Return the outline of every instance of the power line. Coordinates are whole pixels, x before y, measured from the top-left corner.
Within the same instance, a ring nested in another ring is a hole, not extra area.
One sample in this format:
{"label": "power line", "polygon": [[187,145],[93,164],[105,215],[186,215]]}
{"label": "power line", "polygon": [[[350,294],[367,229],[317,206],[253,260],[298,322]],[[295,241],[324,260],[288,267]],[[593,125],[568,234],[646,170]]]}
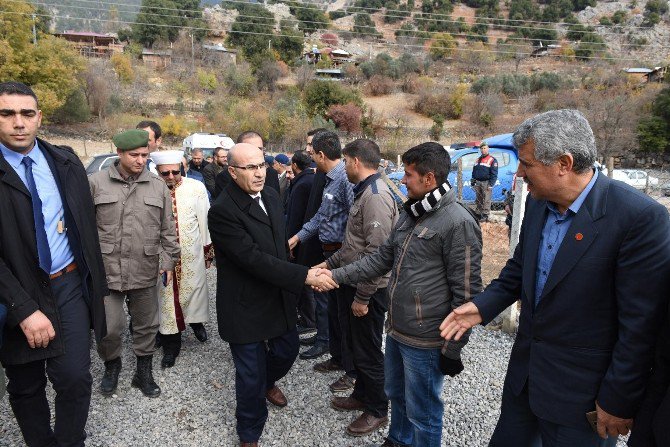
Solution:
{"label": "power line", "polygon": [[[506,40],[531,43],[539,41],[547,43],[559,43],[564,41],[561,39],[544,39],[525,37],[506,36]],[[620,47],[643,48],[648,47],[652,47],[656,49],[670,49],[670,46],[636,43],[617,43]],[[451,36],[466,38],[471,37],[477,40],[487,36],[484,34],[474,34],[451,32]],[[180,18],[181,19],[188,18],[183,16],[168,14],[161,14],[150,12],[145,12],[146,16],[155,17]],[[240,14],[237,17],[266,20],[271,21],[273,26],[275,25],[275,18]],[[443,34],[443,31],[418,31],[406,30],[409,34],[416,33],[431,35]],[[97,8],[71,5],[72,8],[87,10],[100,10]],[[607,47],[608,42],[590,42],[591,45]],[[415,36],[408,35],[407,37],[423,40],[429,40],[431,37]],[[395,31],[406,31],[399,28],[387,27],[380,27],[381,29]],[[302,21],[303,23],[320,24],[328,24],[328,22],[314,21]],[[535,30],[539,28],[517,26],[515,28]],[[108,3],[108,5],[117,6],[129,6],[129,5],[118,3]],[[242,25],[256,23],[249,21],[237,21]],[[45,6],[50,6],[50,4],[41,2],[34,2],[34,4]],[[98,2],[87,0],[76,0],[88,3],[96,3]],[[22,2],[22,0],[5,0],[11,2]],[[118,10],[120,12],[134,12],[136,11]],[[331,31],[345,31],[347,30],[335,29]],[[583,31],[584,34],[589,34],[594,32]],[[362,27],[372,29],[376,30],[376,27]],[[168,9],[175,10],[174,8],[157,8],[160,9]],[[194,10],[176,10],[179,11],[196,11]],[[620,37],[624,37],[620,34],[614,34]],[[212,28],[206,28],[208,29],[220,31]],[[239,31],[228,31],[235,33]]]}
{"label": "power line", "polygon": [[[532,23],[569,27],[575,25],[574,23],[537,21],[521,19],[512,19],[481,17],[475,17],[475,24],[487,24],[485,23],[478,23],[478,20],[496,22],[519,22],[527,24]],[[436,22],[460,24],[461,22],[453,19],[451,14],[435,13],[424,13],[427,14],[426,18],[422,17],[408,16],[414,19]],[[498,26],[502,28],[525,29],[543,30],[556,31],[556,28],[550,28],[532,27],[506,24],[492,23],[491,26]],[[299,9],[318,9],[324,11],[320,8],[316,8],[313,3],[302,1],[291,1],[289,7]],[[184,13],[201,13],[203,10],[195,9],[186,9],[151,6],[150,9],[159,10],[174,11]],[[222,3],[236,3],[260,6],[267,10],[263,4],[242,0],[222,0]],[[137,8],[137,5],[122,3],[106,3],[106,5],[119,6],[128,6],[132,8]],[[379,13],[380,9],[359,7],[351,7],[351,9],[357,9],[368,10]],[[633,25],[625,27],[628,29],[650,29],[646,27]],[[98,4],[100,2],[93,0],[73,0],[82,3],[94,3]],[[615,28],[619,25],[596,25],[602,28]],[[311,22],[303,21],[306,23],[315,23],[327,25],[330,22],[316,21]],[[387,10],[385,11],[400,12],[406,13],[408,11],[398,10]],[[409,17],[405,14],[401,16],[391,16],[404,19]],[[436,16],[448,17],[448,19],[435,19]],[[295,5],[303,4],[314,5],[304,7]],[[606,34],[616,35],[620,35],[620,33],[608,33]],[[264,18],[258,16],[243,16],[246,17],[251,17]],[[593,33],[596,31],[583,31],[586,33]],[[43,3],[47,6],[53,6],[53,4]],[[22,0],[6,0],[17,2]]]}
{"label": "power line", "polygon": [[[143,25],[150,25],[158,27],[210,31],[225,31],[225,30],[203,27],[184,27],[176,25],[159,24],[142,22],[127,22],[127,21],[80,17],[40,14],[35,14],[36,16],[64,18],[68,19],[77,20],[101,22],[105,23],[110,22],[130,24],[135,23]],[[436,46],[430,48],[439,49],[447,49],[456,52],[469,52],[478,53],[482,52],[494,54],[504,54],[518,56],[529,56],[532,54],[527,52],[505,51],[490,49],[481,49],[471,48]],[[292,35],[281,34],[263,33],[244,31],[233,31],[232,33],[264,36],[271,37],[282,37],[299,38],[306,42],[311,38]],[[378,47],[389,47],[418,48],[425,49],[424,45],[403,44],[388,42],[372,42],[369,44]],[[9,14],[27,16],[32,16],[33,13],[28,13],[8,11],[0,11],[0,14]],[[627,58],[617,57],[616,59],[620,61],[638,61],[638,58]],[[604,59],[600,56],[581,56],[580,59]]]}

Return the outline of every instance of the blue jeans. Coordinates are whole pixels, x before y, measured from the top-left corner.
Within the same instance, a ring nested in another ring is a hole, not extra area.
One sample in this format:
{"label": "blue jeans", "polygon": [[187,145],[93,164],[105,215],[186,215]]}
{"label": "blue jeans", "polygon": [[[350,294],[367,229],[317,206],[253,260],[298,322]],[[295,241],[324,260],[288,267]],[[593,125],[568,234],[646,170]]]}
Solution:
{"label": "blue jeans", "polygon": [[599,437],[591,428],[586,426],[582,428],[564,426],[539,418],[533,414],[529,402],[527,385],[517,397],[506,382],[503,390],[501,414],[488,447],[614,447],[617,441],[617,437],[609,437],[605,440]]}
{"label": "blue jeans", "polygon": [[385,391],[391,403],[391,424],[388,437],[394,443],[407,446],[424,447],[440,447],[444,406],[441,397],[444,376],[439,369],[440,348],[426,349],[415,348],[399,342],[387,335],[385,358]]}

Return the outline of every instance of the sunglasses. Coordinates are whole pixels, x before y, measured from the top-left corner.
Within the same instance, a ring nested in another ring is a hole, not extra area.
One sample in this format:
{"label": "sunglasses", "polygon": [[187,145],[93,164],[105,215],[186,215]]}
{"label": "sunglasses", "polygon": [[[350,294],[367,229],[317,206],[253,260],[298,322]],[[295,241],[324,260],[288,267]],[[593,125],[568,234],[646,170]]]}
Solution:
{"label": "sunglasses", "polygon": [[169,176],[171,174],[174,176],[176,176],[180,174],[182,172],[179,170],[168,170],[166,171],[159,171],[160,174],[165,177]]}

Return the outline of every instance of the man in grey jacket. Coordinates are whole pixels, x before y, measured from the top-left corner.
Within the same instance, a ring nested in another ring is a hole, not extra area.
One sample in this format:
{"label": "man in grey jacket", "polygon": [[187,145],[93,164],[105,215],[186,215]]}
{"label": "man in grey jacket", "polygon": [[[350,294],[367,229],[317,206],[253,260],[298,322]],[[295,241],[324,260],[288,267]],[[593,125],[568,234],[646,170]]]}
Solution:
{"label": "man in grey jacket", "polygon": [[[351,397],[334,397],[331,403],[333,408],[345,411],[363,410],[362,414],[347,426],[347,433],[353,436],[362,436],[374,432],[387,423],[388,399],[384,391],[384,355],[382,349],[382,337],[384,320],[387,307],[387,289],[389,273],[374,278],[340,286],[339,294],[346,300],[348,321],[347,332],[341,335],[348,338],[347,344],[351,346],[357,378]],[[331,269],[349,264],[368,254],[374,253],[388,238],[398,218],[398,211],[393,195],[377,171],[381,156],[380,150],[375,142],[365,139],[358,139],[348,144],[343,150],[348,181],[354,184],[354,202],[349,212],[343,245],[339,250],[318,267]]]}
{"label": "man in grey jacket", "polygon": [[390,237],[375,253],[344,267],[323,273],[331,276],[339,284],[353,284],[391,272],[388,288],[388,308],[385,366],[385,390],[391,402],[391,428],[383,447],[404,446],[440,447],[444,405],[440,397],[445,373],[453,377],[462,371],[461,352],[467,338],[446,343],[441,339],[439,327],[443,320],[453,309],[466,302],[482,288],[480,272],[482,243],[480,227],[472,214],[457,200],[446,179],[450,166],[449,155],[440,144],[429,142],[416,146],[403,154],[402,159],[405,166],[405,175],[401,182],[407,186],[409,199]]}

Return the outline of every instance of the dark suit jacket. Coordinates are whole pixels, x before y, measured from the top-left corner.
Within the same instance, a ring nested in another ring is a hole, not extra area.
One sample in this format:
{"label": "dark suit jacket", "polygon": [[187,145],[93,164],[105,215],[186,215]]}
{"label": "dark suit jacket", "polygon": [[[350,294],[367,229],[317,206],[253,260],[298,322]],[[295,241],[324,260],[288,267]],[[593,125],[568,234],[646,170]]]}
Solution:
{"label": "dark suit jacket", "polygon": [[[23,364],[60,355],[64,352],[65,346],[58,335],[61,331],[59,311],[51,291],[49,277],[39,266],[31,197],[28,190],[18,175],[0,153],[0,302],[8,308],[8,317],[4,332],[4,342],[0,352],[0,360],[5,365]],[[90,310],[92,323],[98,342],[106,333],[106,324],[103,297],[109,294],[99,242],[94,207],[85,170],[80,160],[69,148],[50,145],[46,141],[38,140],[39,145],[48,161],[57,184],[63,202],[68,241],[76,261],[84,287],[82,291]],[[42,311],[50,320],[56,332],[56,338],[45,348],[31,349],[18,324],[37,310]]]}
{"label": "dark suit jacket", "polygon": [[265,186],[261,194],[268,214],[246,193],[231,181],[211,206],[208,217],[211,238],[215,249],[217,264],[217,315],[219,332],[222,339],[230,343],[249,343],[262,341],[281,335],[296,327],[296,295],[302,291],[308,268],[287,262],[288,250],[283,211],[277,191]]}
{"label": "dark suit jacket", "polygon": [[214,192],[211,199],[212,203],[232,180],[227,168],[216,175],[215,180],[215,185]]}
{"label": "dark suit jacket", "polygon": [[[321,263],[324,259],[322,247],[318,237],[313,237],[304,242],[299,242],[296,253],[296,263],[310,267]],[[308,222],[318,211],[321,205],[326,179],[325,173],[319,171],[315,173],[311,191],[308,200],[303,223]],[[289,238],[298,232],[293,233],[289,233]]]}
{"label": "dark suit jacket", "polygon": [[288,198],[288,202],[286,210],[287,224],[287,233],[290,237],[297,233],[301,229],[304,222],[310,194],[314,180],[314,173],[311,169],[307,169],[296,176],[291,183],[287,192]]}
{"label": "dark suit jacket", "polygon": [[271,167],[267,167],[266,171],[266,175],[265,186],[269,187],[274,188],[277,193],[280,193],[280,189],[279,178],[277,171]]}
{"label": "dark suit jacket", "polygon": [[666,322],[658,338],[656,353],[656,359],[644,400],[640,409],[635,417],[633,430],[628,443],[630,447],[661,447],[670,446],[670,429],[668,425],[670,421],[670,308],[669,306]]}
{"label": "dark suit jacket", "polygon": [[506,380],[515,394],[519,395],[527,382],[531,409],[536,416],[564,426],[588,427],[585,413],[595,409],[595,400],[608,413],[624,418],[632,418],[642,399],[653,357],[655,340],[667,305],[667,293],[670,276],[670,224],[667,210],[649,197],[620,182],[612,180],[601,174],[579,211],[574,217],[559,249],[537,307],[533,306],[538,249],[547,211],[546,201],[528,199],[519,242],[514,255],[487,289],[473,299],[481,313],[484,325],[519,298],[522,302],[518,332],[509,363]]}

